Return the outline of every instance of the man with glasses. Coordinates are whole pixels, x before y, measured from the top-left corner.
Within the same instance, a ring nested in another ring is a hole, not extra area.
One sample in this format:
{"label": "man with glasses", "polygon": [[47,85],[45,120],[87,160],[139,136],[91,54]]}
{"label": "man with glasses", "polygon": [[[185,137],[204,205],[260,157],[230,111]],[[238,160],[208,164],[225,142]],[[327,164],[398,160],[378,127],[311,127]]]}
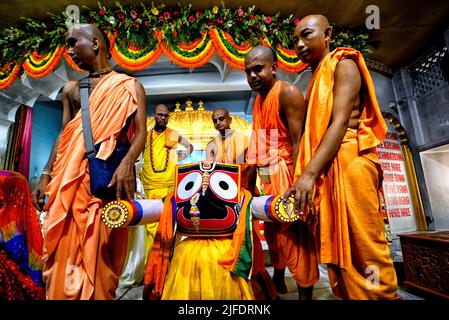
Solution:
{"label": "man with glasses", "polygon": [[[193,150],[193,145],[176,131],[167,126],[170,116],[168,107],[164,104],[160,104],[155,107],[154,117],[155,125],[148,133],[143,153],[143,161],[142,170],[140,177],[147,199],[162,199],[169,193],[173,191],[174,186],[175,168],[178,162],[182,160],[191,154]],[[146,225],[149,233],[148,247],[151,249],[158,222]],[[178,143],[187,149],[187,153],[178,156],[176,152],[176,147]]]}

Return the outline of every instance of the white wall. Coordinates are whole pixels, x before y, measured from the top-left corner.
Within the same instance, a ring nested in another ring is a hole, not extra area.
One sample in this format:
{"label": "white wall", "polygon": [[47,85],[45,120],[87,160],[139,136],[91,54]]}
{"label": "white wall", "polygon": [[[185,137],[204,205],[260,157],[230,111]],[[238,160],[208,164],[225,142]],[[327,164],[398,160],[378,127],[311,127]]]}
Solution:
{"label": "white wall", "polygon": [[420,153],[427,189],[428,191],[436,230],[449,230],[449,151],[449,145],[445,145],[440,147],[424,151]]}

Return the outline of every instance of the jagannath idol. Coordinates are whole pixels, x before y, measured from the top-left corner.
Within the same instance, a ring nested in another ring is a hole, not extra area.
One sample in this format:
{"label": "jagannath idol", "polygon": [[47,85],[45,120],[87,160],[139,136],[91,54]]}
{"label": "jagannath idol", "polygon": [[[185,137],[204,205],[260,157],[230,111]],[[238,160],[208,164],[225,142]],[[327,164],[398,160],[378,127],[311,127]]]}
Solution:
{"label": "jagannath idol", "polygon": [[198,163],[176,166],[175,191],[163,200],[154,200],[114,201],[106,205],[102,213],[102,218],[105,224],[113,228],[145,224],[159,220],[159,224],[154,243],[148,258],[144,282],[144,299],[191,300],[234,300],[275,299],[276,290],[266,270],[259,233],[259,220],[292,223],[300,218],[294,208],[292,199],[284,199],[281,195],[253,197],[250,192],[240,187],[240,165],[235,165],[203,161]]}

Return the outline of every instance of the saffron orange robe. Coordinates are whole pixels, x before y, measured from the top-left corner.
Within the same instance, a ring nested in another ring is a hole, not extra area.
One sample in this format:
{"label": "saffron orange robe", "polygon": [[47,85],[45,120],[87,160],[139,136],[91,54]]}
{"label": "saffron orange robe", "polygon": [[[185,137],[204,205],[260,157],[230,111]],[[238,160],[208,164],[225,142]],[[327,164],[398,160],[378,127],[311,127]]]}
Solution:
{"label": "saffron orange robe", "polygon": [[249,142],[249,138],[245,135],[233,129],[228,137],[227,135],[224,140],[221,137],[221,135],[217,135],[211,142],[214,153],[214,157],[213,161],[217,162],[235,164],[239,164],[241,167],[241,184],[242,188],[247,188],[247,176],[246,171],[248,166],[246,163],[246,155],[248,147]]}
{"label": "saffron orange robe", "polygon": [[[80,110],[63,130],[52,174],[52,179],[45,192],[49,197],[45,209],[48,213],[43,226],[44,236],[44,259],[45,263],[43,275],[47,290],[47,299],[114,299],[118,281],[126,255],[128,230],[124,229],[111,229],[102,223],[100,218],[103,202],[90,193],[90,176],[87,159],[84,157],[85,151]],[[112,71],[101,80],[90,95],[89,102],[93,138],[95,144],[102,143],[96,158],[107,159],[112,153],[116,144],[116,140],[127,120],[137,109],[137,95],[135,87],[135,79]],[[134,126],[132,123],[128,133],[128,138],[132,137]]]}
{"label": "saffron orange robe", "polygon": [[335,295],[344,299],[393,299],[397,288],[396,275],[390,255],[389,247],[385,237],[381,210],[380,193],[382,182],[382,171],[374,149],[384,138],[387,128],[376,99],[373,82],[360,51],[348,48],[338,48],[324,57],[311,79],[306,97],[308,108],[304,133],[301,140],[298,159],[296,165],[295,178],[296,180],[314,155],[320,144],[331,120],[333,101],[334,72],[338,62],[344,59],[353,59],[358,66],[362,80],[360,115],[357,129],[348,129],[336,155],[327,168],[317,179],[314,199],[315,213],[306,213],[307,220],[312,225],[317,225],[316,235],[319,243],[318,252],[321,263],[328,264],[329,279]]}
{"label": "saffron orange robe", "polygon": [[[275,195],[282,194],[292,185],[293,177],[293,146],[290,132],[283,122],[280,116],[280,107],[279,96],[284,82],[277,80],[262,104],[260,95],[256,97],[253,108],[253,133],[248,153],[248,163],[255,163],[259,167],[268,167],[271,182],[267,183],[262,181],[264,195]],[[287,266],[299,285],[305,287],[312,285],[319,279],[317,260],[315,254],[315,247],[313,235],[304,223],[300,222],[289,224],[277,222],[264,223],[266,241],[270,249],[270,256],[272,265],[279,270]]]}

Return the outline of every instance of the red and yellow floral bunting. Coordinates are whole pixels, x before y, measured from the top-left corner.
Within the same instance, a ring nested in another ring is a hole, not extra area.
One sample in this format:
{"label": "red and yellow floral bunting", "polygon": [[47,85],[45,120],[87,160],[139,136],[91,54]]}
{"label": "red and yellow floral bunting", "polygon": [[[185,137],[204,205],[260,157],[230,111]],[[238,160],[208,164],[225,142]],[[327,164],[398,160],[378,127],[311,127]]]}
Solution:
{"label": "red and yellow floral bunting", "polygon": [[276,46],[272,46],[269,40],[266,37],[262,42],[262,44],[268,46],[272,47],[277,54],[278,58],[278,67],[283,70],[290,73],[298,73],[302,71],[307,68],[307,64],[303,63],[297,56],[294,50],[291,50],[283,47],[279,44]]}
{"label": "red and yellow floral bunting", "polygon": [[210,36],[215,47],[215,48],[225,62],[232,67],[238,70],[244,70],[244,57],[252,48],[250,44],[237,45],[229,34],[222,30],[214,28],[210,29]]}
{"label": "red and yellow floral bunting", "polygon": [[215,52],[214,46],[207,32],[203,33],[201,38],[187,44],[180,43],[176,44],[174,43],[170,45],[162,39],[162,32],[158,30],[157,35],[159,45],[164,53],[171,61],[179,66],[187,68],[197,68],[207,63],[211,59]]}
{"label": "red and yellow floral bunting", "polygon": [[34,51],[30,54],[23,64],[24,69],[28,75],[34,78],[41,78],[46,76],[55,69],[59,62],[63,54],[64,50],[63,46],[58,46],[54,51],[44,54],[40,54]]}
{"label": "red and yellow floral bunting", "polygon": [[[299,73],[307,67],[300,60],[292,49],[293,43],[292,36],[294,28],[298,25],[300,18],[293,15],[283,16],[279,13],[266,15],[254,6],[243,8],[228,9],[224,3],[207,9],[196,9],[191,4],[168,6],[162,3],[157,4],[125,5],[116,2],[115,7],[99,3],[97,7],[84,12],[81,20],[96,23],[102,31],[107,32],[111,45],[111,55],[118,65],[127,70],[136,71],[148,68],[164,53],[173,63],[185,68],[197,68],[207,63],[216,51],[230,67],[244,71],[244,56],[259,42],[273,47],[277,54],[279,68],[290,73]],[[6,88],[17,78],[21,70],[25,70],[31,77],[40,78],[47,76],[58,64],[63,54],[70,67],[79,72],[86,72],[76,65],[64,48],[68,20],[64,12],[43,21],[25,20],[25,24],[0,31],[0,49],[4,54],[0,56],[0,89]],[[341,46],[352,47],[366,54],[371,50],[368,44],[369,36],[363,29],[345,29],[334,25],[333,47]],[[35,52],[48,47],[57,49],[45,54]],[[20,51],[16,50],[16,45],[20,44]]]}
{"label": "red and yellow floral bunting", "polygon": [[16,80],[20,71],[20,64],[14,63],[12,62],[2,67],[0,67],[0,90],[6,89],[8,87]]}
{"label": "red and yellow floral bunting", "polygon": [[120,39],[116,42],[114,37],[111,43],[115,43],[112,46],[111,54],[113,58],[117,63],[121,67],[128,70],[135,71],[143,70],[147,68],[153,64],[162,54],[162,50],[160,46],[159,47],[157,41],[154,36],[150,40],[144,47],[140,47],[135,44],[124,39]]}

